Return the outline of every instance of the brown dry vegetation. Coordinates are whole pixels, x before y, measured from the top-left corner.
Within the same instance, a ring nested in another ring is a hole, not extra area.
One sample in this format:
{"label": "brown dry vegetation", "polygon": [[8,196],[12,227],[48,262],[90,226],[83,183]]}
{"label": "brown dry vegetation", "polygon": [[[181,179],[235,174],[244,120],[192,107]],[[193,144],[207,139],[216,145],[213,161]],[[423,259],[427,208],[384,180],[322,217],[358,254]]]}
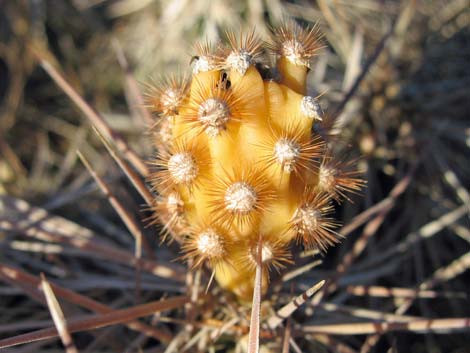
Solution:
{"label": "brown dry vegetation", "polygon": [[145,206],[152,198],[144,183],[152,150],[147,130],[152,118],[142,107],[143,84],[189,64],[192,43],[199,39],[217,40],[227,28],[255,28],[264,39],[284,15],[305,24],[318,22],[326,35],[327,47],[314,63],[309,85],[312,95],[321,94],[321,107],[329,113],[339,152],[346,146],[362,157],[359,162],[369,186],[351,202],[335,206],[344,241],[324,256],[297,248],[294,264],[274,280],[261,304],[260,343],[265,352],[470,352],[470,307],[469,303],[470,231],[470,118],[470,23],[469,0],[406,1],[370,0],[354,1],[213,1],[211,9],[206,1],[99,0],[35,1],[0,1],[0,339],[0,346],[36,341],[3,350],[7,352],[246,352],[251,310],[214,284],[205,292],[211,273],[205,269],[190,272],[184,263],[176,261],[180,250],[176,243],[159,245],[159,228],[144,226],[149,215]]}

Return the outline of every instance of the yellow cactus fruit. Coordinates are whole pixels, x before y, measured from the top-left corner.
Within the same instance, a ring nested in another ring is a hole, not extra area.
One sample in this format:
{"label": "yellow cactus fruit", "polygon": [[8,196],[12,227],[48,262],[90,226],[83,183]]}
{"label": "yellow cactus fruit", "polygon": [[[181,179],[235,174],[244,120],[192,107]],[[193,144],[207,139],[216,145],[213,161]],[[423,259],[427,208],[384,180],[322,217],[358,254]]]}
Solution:
{"label": "yellow cactus fruit", "polygon": [[[350,162],[334,160],[323,137],[312,132],[314,124],[322,122],[322,111],[316,99],[307,94],[306,82],[311,60],[321,46],[318,27],[303,29],[292,23],[274,31],[274,43],[266,46],[253,32],[238,36],[228,32],[228,46],[199,44],[192,62],[192,77],[189,82],[170,79],[149,94],[149,105],[158,114],[154,139],[158,152],[150,181],[158,194],[153,209],[156,219],[163,223],[163,235],[172,234],[182,242],[182,258],[190,263],[192,267],[207,266],[214,272],[214,277],[221,287],[231,291],[243,301],[250,300],[253,293],[257,250],[261,249],[263,292],[268,288],[270,270],[280,269],[292,262],[291,245],[297,241],[307,248],[317,248],[323,251],[338,242],[341,237],[333,231],[337,224],[331,216],[333,210],[332,201],[339,201],[348,191],[357,192],[363,184]],[[270,68],[263,64],[269,52],[277,54],[277,68]],[[279,81],[274,79],[276,69],[280,76]]]}

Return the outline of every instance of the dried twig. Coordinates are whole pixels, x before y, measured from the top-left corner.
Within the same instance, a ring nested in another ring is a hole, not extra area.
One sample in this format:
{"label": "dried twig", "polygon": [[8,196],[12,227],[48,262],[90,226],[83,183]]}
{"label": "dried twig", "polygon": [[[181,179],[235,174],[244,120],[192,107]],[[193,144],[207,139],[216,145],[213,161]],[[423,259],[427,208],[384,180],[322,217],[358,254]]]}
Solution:
{"label": "dried twig", "polygon": [[43,290],[44,294],[46,298],[48,307],[54,322],[55,326],[67,353],[78,353],[78,351],[74,344],[72,337],[69,332],[67,323],[64,316],[59,303],[49,283],[43,274],[41,274],[41,286]]}

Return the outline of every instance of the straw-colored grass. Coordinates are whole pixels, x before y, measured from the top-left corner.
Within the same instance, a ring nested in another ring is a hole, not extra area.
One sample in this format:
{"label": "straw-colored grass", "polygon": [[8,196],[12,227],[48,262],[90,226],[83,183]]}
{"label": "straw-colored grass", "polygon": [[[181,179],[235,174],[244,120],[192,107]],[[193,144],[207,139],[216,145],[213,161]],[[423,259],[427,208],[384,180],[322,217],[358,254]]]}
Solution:
{"label": "straw-colored grass", "polygon": [[[0,1],[0,347],[14,346],[1,352],[246,352],[249,346],[252,352],[464,352],[469,349],[470,309],[468,301],[470,229],[470,131],[468,89],[470,82],[468,0],[407,1],[231,1],[79,0],[59,1]],[[148,225],[153,196],[145,182],[153,152],[148,129],[152,118],[143,105],[144,84],[189,64],[195,40],[222,38],[227,29],[255,29],[264,39],[283,18],[292,18],[303,24],[319,23],[327,46],[313,64],[307,88],[329,114],[323,121],[329,129],[316,131],[329,134],[338,153],[350,148],[362,158],[356,163],[365,173],[367,188],[349,202],[334,205],[345,241],[325,255],[296,246],[294,264],[272,278],[269,292],[254,304],[254,311],[210,280],[211,272],[204,267],[192,271],[180,260],[179,243],[160,244],[158,227]]]}

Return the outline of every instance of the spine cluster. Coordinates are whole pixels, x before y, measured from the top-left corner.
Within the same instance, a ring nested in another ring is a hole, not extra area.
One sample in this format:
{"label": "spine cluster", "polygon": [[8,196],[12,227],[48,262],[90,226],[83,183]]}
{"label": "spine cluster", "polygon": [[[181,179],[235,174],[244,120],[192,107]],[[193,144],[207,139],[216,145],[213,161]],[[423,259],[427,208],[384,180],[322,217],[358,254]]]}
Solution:
{"label": "spine cluster", "polygon": [[[321,35],[316,27],[304,29],[290,23],[273,32],[273,43],[266,44],[259,40],[253,32],[239,37],[229,32],[227,45],[198,44],[192,62],[191,79],[167,79],[149,93],[148,102],[158,118],[153,135],[158,154],[154,162],[155,168],[150,181],[158,196],[154,204],[155,217],[163,224],[164,234],[177,237],[182,243],[183,257],[195,267],[206,264],[214,271],[216,280],[243,300],[251,299],[259,241],[262,245],[263,288],[267,289],[270,268],[280,269],[292,260],[290,246],[296,241],[308,248],[317,248],[323,250],[339,241],[339,235],[333,231],[337,223],[331,218],[333,200],[339,201],[347,192],[359,190],[363,183],[348,162],[334,159],[324,138],[312,133],[313,124],[322,122],[322,112],[316,99],[306,94],[306,81],[312,57],[316,55],[321,46]],[[276,67],[267,66],[268,56],[276,56]]]}

